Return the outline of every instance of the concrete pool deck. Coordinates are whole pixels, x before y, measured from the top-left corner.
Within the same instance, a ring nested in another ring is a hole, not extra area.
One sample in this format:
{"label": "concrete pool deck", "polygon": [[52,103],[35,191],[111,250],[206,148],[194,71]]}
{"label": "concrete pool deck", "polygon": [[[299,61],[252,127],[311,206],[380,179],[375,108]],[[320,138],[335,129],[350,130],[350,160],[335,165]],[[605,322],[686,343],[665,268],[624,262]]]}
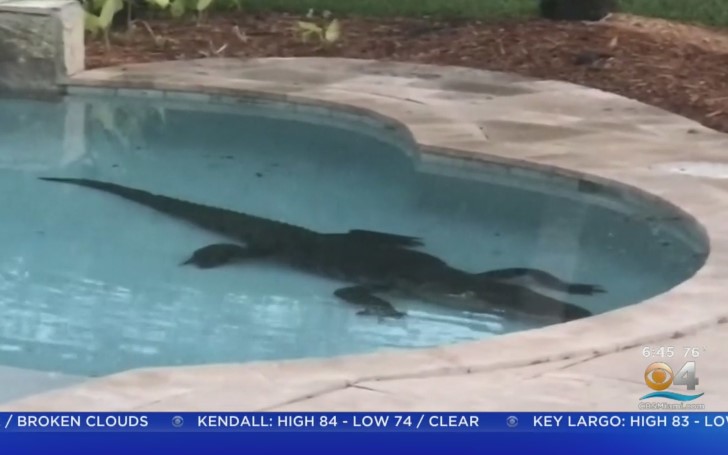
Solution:
{"label": "concrete pool deck", "polygon": [[[561,82],[534,80],[512,75],[461,68],[339,59],[274,59],[206,60],[131,65],[80,72],[67,81],[69,93],[92,94],[112,88],[118,96],[181,97],[191,101],[231,103],[256,97],[323,107],[331,111],[382,116],[403,124],[421,148],[424,157],[445,154],[525,166],[571,178],[613,183],[612,190],[627,197],[636,188],[673,204],[685,212],[697,231],[704,228],[710,240],[710,256],[695,276],[667,292],[639,304],[583,320],[479,341],[423,350],[393,351],[328,359],[134,370],[106,377],[78,381],[75,385],[29,396],[3,404],[0,409],[18,411],[106,410],[111,411],[229,411],[278,410],[313,411],[460,410],[637,411],[639,397],[649,392],[643,381],[644,369],[653,361],[664,360],[676,370],[686,361],[684,348],[697,348],[697,374],[704,397],[696,401],[710,411],[727,407],[728,368],[722,348],[728,344],[728,308],[723,300],[728,281],[728,136],[667,112],[613,94]],[[643,357],[645,347],[673,346],[676,354],[673,358]]]}

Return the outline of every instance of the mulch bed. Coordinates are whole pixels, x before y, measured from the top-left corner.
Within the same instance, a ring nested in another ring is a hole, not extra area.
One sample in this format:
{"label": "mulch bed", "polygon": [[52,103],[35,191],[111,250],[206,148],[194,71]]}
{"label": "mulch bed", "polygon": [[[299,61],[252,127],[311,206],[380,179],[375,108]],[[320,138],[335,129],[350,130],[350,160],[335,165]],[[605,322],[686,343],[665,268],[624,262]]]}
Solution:
{"label": "mulch bed", "polygon": [[685,116],[717,130],[728,132],[728,48],[711,48],[664,33],[651,33],[649,28],[619,27],[607,24],[559,23],[537,20],[497,22],[459,21],[438,22],[421,19],[390,19],[342,18],[342,38],[333,45],[324,47],[314,43],[303,43],[293,28],[299,16],[279,14],[227,14],[210,16],[199,26],[192,20],[150,19],[136,22],[131,32],[118,32],[112,35],[112,47],[108,51],[102,41],[87,39],[87,66],[91,68],[129,63],[214,57],[321,56],[405,61],[431,64],[458,65],[573,82],[620,94]]}

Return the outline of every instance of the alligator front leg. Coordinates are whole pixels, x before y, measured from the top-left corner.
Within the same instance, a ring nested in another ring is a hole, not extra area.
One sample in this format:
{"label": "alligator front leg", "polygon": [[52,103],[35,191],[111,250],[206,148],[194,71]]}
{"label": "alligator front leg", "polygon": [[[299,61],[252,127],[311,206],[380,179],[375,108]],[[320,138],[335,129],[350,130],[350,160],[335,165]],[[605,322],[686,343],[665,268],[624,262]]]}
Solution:
{"label": "alligator front leg", "polygon": [[373,294],[377,289],[365,286],[352,286],[338,289],[333,294],[346,302],[365,307],[356,314],[360,315],[371,315],[379,317],[381,319],[388,317],[400,319],[406,315],[406,314],[397,310],[387,301]]}
{"label": "alligator front leg", "polygon": [[598,293],[606,293],[605,289],[598,285],[579,283],[569,283],[561,280],[553,275],[541,270],[528,268],[510,268],[508,269],[502,269],[476,274],[478,278],[501,281],[517,284],[527,285],[529,280],[533,283],[541,286],[545,288],[576,295],[592,295]]}
{"label": "alligator front leg", "polygon": [[235,244],[223,243],[219,243],[206,246],[194,251],[190,258],[179,265],[186,265],[190,264],[199,268],[208,269],[247,259],[265,257],[267,252],[263,250]]}

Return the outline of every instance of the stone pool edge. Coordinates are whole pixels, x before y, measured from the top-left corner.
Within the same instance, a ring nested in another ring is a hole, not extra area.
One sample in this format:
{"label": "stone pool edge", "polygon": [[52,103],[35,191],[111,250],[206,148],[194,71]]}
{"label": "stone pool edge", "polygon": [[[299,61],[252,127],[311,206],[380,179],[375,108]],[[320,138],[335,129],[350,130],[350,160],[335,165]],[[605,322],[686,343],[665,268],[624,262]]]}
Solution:
{"label": "stone pool edge", "polygon": [[[556,361],[583,356],[601,356],[646,343],[683,336],[727,320],[728,312],[721,301],[721,288],[728,274],[720,268],[728,254],[728,234],[722,227],[728,219],[728,212],[720,207],[710,179],[672,175],[653,169],[671,155],[655,153],[651,162],[635,155],[632,160],[593,153],[594,140],[624,140],[622,132],[588,126],[590,140],[540,141],[540,147],[528,147],[521,156],[511,143],[490,140],[477,119],[515,115],[501,110],[510,98],[528,97],[549,99],[548,95],[627,107],[642,111],[647,131],[633,133],[634,151],[657,148],[673,149],[682,129],[693,160],[716,161],[719,148],[728,149],[727,137],[682,118],[612,94],[560,82],[530,80],[491,72],[400,63],[365,62],[342,59],[296,59],[274,58],[242,61],[212,60],[132,65],[81,72],[66,82],[70,91],[81,93],[87,88],[158,90],[206,103],[216,96],[265,97],[319,104],[327,109],[352,110],[357,114],[370,112],[405,125],[416,142],[429,154],[441,153],[531,167],[543,172],[557,170],[639,189],[676,205],[700,222],[710,236],[711,254],[696,275],[668,292],[631,307],[571,323],[474,342],[417,351],[393,351],[325,359],[134,370],[96,379],[70,388],[28,397],[0,407],[15,410],[222,410],[268,410],[309,397],[351,387],[361,382],[469,374]],[[474,94],[440,87],[417,87],[423,79],[432,81],[436,74],[441,80],[456,77],[494,81],[504,86],[528,87],[530,91],[509,96],[484,97],[473,105]],[[291,83],[269,82],[248,76],[265,69],[318,76],[320,83]],[[244,395],[215,400],[213,391],[230,387],[245,391]],[[378,68],[376,73],[361,71],[367,66]],[[471,118],[458,114],[460,104]],[[591,144],[587,153],[577,151]],[[500,112],[493,116],[493,105]]]}

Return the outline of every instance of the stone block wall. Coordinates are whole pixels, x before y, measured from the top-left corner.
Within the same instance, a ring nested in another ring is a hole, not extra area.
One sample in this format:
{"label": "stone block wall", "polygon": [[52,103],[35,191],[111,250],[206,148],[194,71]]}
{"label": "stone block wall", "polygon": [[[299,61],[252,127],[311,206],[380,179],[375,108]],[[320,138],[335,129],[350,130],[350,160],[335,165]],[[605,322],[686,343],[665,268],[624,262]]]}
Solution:
{"label": "stone block wall", "polygon": [[53,93],[60,91],[58,84],[71,75],[84,69],[84,46],[83,11],[77,0],[0,0],[0,92]]}

